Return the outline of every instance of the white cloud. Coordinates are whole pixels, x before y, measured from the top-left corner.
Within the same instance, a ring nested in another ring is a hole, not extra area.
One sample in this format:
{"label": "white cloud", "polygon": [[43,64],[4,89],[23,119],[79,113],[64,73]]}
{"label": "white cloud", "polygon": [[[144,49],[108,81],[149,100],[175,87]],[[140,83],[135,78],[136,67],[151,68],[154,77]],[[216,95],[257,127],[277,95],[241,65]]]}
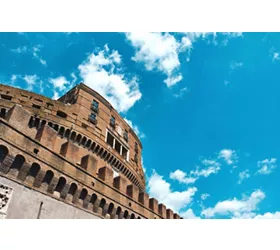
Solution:
{"label": "white cloud", "polygon": [[186,87],[180,89],[178,94],[174,94],[174,97],[178,98],[182,98],[184,95],[184,94],[188,92],[190,90]]}
{"label": "white cloud", "polygon": [[266,159],[262,161],[258,161],[257,166],[258,164],[259,170],[257,172],[258,174],[267,175],[271,173],[272,173],[273,169],[277,168],[276,162],[277,160],[276,158],[272,158],[270,159]]}
{"label": "white cloud", "polygon": [[275,60],[280,60],[280,56],[278,52],[274,52],[273,55],[273,60],[272,58],[273,62]]}
{"label": "white cloud", "polygon": [[238,159],[237,155],[235,151],[230,149],[224,149],[220,151],[218,157],[220,159],[224,159],[228,165],[231,165],[237,163],[237,159]]}
{"label": "white cloud", "polygon": [[36,75],[25,75],[23,78],[27,84],[27,90],[29,91],[33,91],[33,89],[36,83],[40,83],[37,81],[39,81],[39,77]]}
{"label": "white cloud", "polygon": [[234,198],[231,200],[226,200],[218,202],[213,208],[209,208],[205,209],[200,213],[207,218],[211,218],[217,215],[232,216],[230,217],[237,218],[244,218],[246,215],[248,218],[248,214],[252,214],[256,209],[257,211],[257,205],[265,198],[265,194],[261,190],[257,190],[253,192],[252,192],[250,196],[248,197],[244,196],[241,200]]}
{"label": "white cloud", "polygon": [[239,177],[238,184],[241,184],[243,181],[244,180],[249,178],[250,177],[249,170],[247,169],[239,173]]}
{"label": "white cloud", "polygon": [[189,39],[185,38],[180,41],[176,40],[174,36],[168,33],[127,33],[126,36],[136,50],[136,55],[132,58],[134,61],[144,63],[145,68],[149,71],[153,70],[157,70],[161,72],[167,76],[167,77],[164,81],[168,87],[170,87],[181,81],[183,78],[180,72],[178,72],[180,65],[178,54],[191,46],[191,42]]}
{"label": "white cloud", "polygon": [[205,200],[211,195],[207,193],[203,193],[205,194],[201,194],[201,199],[204,200]]}
{"label": "white cloud", "polygon": [[169,208],[171,208],[174,212],[178,212],[182,209],[183,209],[192,202],[193,197],[198,189],[195,187],[188,188],[187,190],[181,192],[177,191],[172,191],[170,187],[170,184],[164,180],[162,176],[158,175],[154,170],[152,174],[152,175],[148,180],[148,190],[149,194],[151,197],[155,197],[159,202],[164,204]]}
{"label": "white cloud", "polygon": [[54,88],[60,90],[58,91],[62,91],[65,90],[68,86],[69,88],[70,83],[64,76],[60,76],[56,78],[49,78],[49,82],[53,85]]}
{"label": "white cloud", "polygon": [[201,168],[197,166],[195,170],[191,170],[189,174],[186,173],[181,170],[177,169],[176,171],[170,173],[170,179],[176,180],[180,182],[179,183],[191,184],[196,182],[201,176],[206,177],[210,176],[209,175],[218,173],[220,169],[220,164],[217,162],[213,160],[209,160],[205,159],[202,162],[203,166],[204,165],[208,167],[201,169]]}
{"label": "white cloud", "polygon": [[280,219],[280,212],[276,211],[278,212],[272,213],[268,212],[262,215],[259,215],[261,214],[255,216],[254,219]]}
{"label": "white cloud", "polygon": [[17,75],[12,75],[11,78],[11,84],[14,84],[18,77]]}
{"label": "white cloud", "polygon": [[137,135],[139,138],[145,138],[145,134],[141,132],[140,131],[138,127],[139,126],[134,125],[131,120],[129,120],[126,118],[123,119],[127,122],[127,123],[133,130]]}
{"label": "white cloud", "polygon": [[192,209],[189,208],[187,211],[183,212],[180,213],[181,216],[185,219],[201,219],[201,218],[195,215]]}
{"label": "white cloud", "polygon": [[54,94],[52,98],[53,100],[57,100],[60,96],[58,92],[56,91],[54,91]]}
{"label": "white cloud", "polygon": [[12,52],[19,54],[26,53],[28,50],[29,49],[25,46],[21,46],[15,49],[11,49]]}
{"label": "white cloud", "polygon": [[110,53],[108,46],[105,46],[104,50],[98,52],[90,54],[86,60],[78,67],[81,76],[85,84],[92,88],[107,99],[114,107],[117,111],[121,112],[125,112],[129,109],[139,100],[140,100],[142,95],[139,89],[138,79],[134,76],[129,79],[125,74],[119,72],[123,71],[121,65],[121,57],[117,51],[113,51]]}

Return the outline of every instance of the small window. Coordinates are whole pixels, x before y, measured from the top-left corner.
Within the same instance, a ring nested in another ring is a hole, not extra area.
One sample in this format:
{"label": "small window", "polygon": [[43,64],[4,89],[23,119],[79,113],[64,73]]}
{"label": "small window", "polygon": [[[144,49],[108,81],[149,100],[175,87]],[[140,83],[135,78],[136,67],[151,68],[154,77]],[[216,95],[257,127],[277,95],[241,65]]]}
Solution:
{"label": "small window", "polygon": [[52,108],[54,105],[50,103],[47,103],[47,106],[48,108]]}
{"label": "small window", "polygon": [[43,101],[39,99],[34,99],[37,101],[43,103]]}
{"label": "small window", "polygon": [[23,97],[27,98],[29,97],[23,94],[20,95]]}
{"label": "small window", "polygon": [[61,111],[57,111],[57,114],[56,115],[60,117],[65,118],[67,117],[67,114]]}
{"label": "small window", "polygon": [[96,114],[95,113],[91,113],[89,117],[89,119],[91,123],[96,124],[97,123]]}
{"label": "small window", "polygon": [[111,133],[108,132],[107,135],[107,143],[112,147],[113,147],[114,139],[114,138]]}
{"label": "small window", "polygon": [[121,149],[121,145],[116,139],[115,141],[115,149],[120,155]]}
{"label": "small window", "polygon": [[40,109],[41,107],[41,106],[34,104],[32,106],[33,108]]}
{"label": "small window", "polygon": [[93,100],[92,103],[91,107],[93,111],[98,112],[99,107],[99,103],[95,100]]}
{"label": "small window", "polygon": [[134,160],[137,165],[138,163],[138,158],[136,153],[134,156]]}
{"label": "small window", "polygon": [[128,150],[126,148],[122,147],[122,154],[123,158],[127,160]]}
{"label": "small window", "polygon": [[82,123],[82,127],[86,129],[86,128],[89,126],[84,123]]}
{"label": "small window", "polygon": [[12,100],[12,96],[7,95],[3,95],[2,93],[1,98],[7,100]]}
{"label": "small window", "polygon": [[126,129],[123,136],[124,138],[124,140],[128,142],[128,131]]}
{"label": "small window", "polygon": [[135,151],[137,155],[139,151],[138,150],[138,144],[139,143],[135,142]]}
{"label": "small window", "polygon": [[113,116],[111,116],[110,123],[111,126],[115,127],[115,117]]}

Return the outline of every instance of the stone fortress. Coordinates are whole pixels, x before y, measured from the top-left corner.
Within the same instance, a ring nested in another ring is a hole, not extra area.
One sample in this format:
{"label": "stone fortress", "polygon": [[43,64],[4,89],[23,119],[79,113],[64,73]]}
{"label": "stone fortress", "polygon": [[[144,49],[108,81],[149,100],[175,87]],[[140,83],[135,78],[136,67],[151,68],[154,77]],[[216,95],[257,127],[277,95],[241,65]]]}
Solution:
{"label": "stone fortress", "polygon": [[0,218],[57,219],[69,218],[98,219],[110,218],[115,219],[181,219],[181,217],[163,204],[158,204],[157,200],[149,197],[145,190],[146,186],[141,158],[142,144],[136,134],[106,99],[81,82],[57,100],[53,100],[38,94],[12,87],[0,84]]}

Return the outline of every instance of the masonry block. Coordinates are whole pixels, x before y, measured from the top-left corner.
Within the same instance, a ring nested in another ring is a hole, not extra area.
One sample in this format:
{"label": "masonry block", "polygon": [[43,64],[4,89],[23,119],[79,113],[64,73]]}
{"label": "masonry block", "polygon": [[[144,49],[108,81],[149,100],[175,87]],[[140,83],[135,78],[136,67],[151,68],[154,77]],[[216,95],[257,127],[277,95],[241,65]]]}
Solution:
{"label": "masonry block", "polygon": [[69,141],[65,143],[61,146],[61,149],[60,154],[69,160],[76,164],[78,160],[79,154],[79,146],[75,145],[72,141]]}
{"label": "masonry block", "polygon": [[81,167],[86,170],[90,173],[95,176],[97,171],[97,160],[91,155],[87,155],[83,157],[81,161]]}
{"label": "masonry block", "polygon": [[106,166],[103,166],[105,167],[100,168],[98,172],[98,177],[104,181],[109,184],[112,184],[113,182],[113,170],[110,168]]}
{"label": "masonry block", "polygon": [[166,218],[169,219],[173,219],[174,218],[173,213],[174,212],[170,209],[167,209],[166,212]]}
{"label": "masonry block", "polygon": [[126,178],[125,178],[122,176],[118,176],[114,178],[113,186],[120,191],[124,193],[126,192],[127,185],[127,181]]}
{"label": "masonry block", "polygon": [[143,192],[139,194],[139,202],[142,203],[145,207],[149,207],[149,195],[147,193]]}
{"label": "masonry block", "polygon": [[132,184],[127,186],[126,194],[134,200],[138,200],[137,199],[139,195],[139,188]]}
{"label": "masonry block", "polygon": [[155,212],[156,213],[158,213],[158,201],[154,198],[150,198],[149,201],[149,208]]}
{"label": "masonry block", "polygon": [[163,204],[159,204],[158,207],[158,213],[164,218],[166,218],[166,206]]}
{"label": "masonry block", "polygon": [[57,133],[55,130],[48,125],[46,124],[43,125],[39,127],[36,135],[35,138],[37,140],[42,144],[48,148],[52,150],[52,148],[53,150],[56,142],[57,134]]}
{"label": "masonry block", "polygon": [[7,114],[6,119],[11,125],[17,129],[22,132],[26,132],[27,128],[28,130],[28,125],[31,114],[21,106],[17,104],[16,104],[9,110]]}
{"label": "masonry block", "polygon": [[174,216],[174,219],[180,219],[180,218],[179,214],[176,213],[172,216]]}

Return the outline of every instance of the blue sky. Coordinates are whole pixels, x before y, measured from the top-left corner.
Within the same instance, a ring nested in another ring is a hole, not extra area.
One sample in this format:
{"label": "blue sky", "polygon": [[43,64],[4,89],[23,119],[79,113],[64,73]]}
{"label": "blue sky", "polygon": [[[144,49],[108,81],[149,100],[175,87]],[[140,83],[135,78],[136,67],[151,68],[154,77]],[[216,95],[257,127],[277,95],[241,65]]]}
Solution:
{"label": "blue sky", "polygon": [[278,167],[280,132],[279,112],[280,108],[279,88],[280,76],[280,33],[88,33],[0,33],[0,82],[36,92],[55,99],[81,81],[93,88],[107,98],[135,130],[143,142],[143,162],[147,178],[147,190],[149,194],[179,213],[186,218],[280,218],[280,201],[278,193],[280,173]]}

